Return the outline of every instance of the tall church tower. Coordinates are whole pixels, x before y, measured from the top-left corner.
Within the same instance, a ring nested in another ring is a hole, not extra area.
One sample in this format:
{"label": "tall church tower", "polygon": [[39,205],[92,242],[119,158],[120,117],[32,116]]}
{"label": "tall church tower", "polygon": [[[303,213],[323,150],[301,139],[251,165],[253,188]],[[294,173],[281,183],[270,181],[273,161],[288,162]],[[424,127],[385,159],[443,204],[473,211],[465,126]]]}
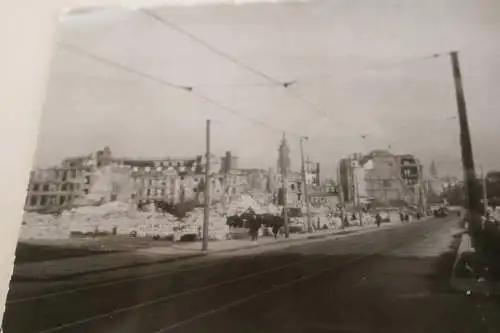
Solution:
{"label": "tall church tower", "polygon": [[430,166],[430,170],[429,170],[431,178],[433,179],[437,179],[438,177],[438,175],[436,165],[434,161],[435,160],[432,160]]}
{"label": "tall church tower", "polygon": [[290,156],[289,158],[290,151],[284,132],[283,135],[279,148],[279,154],[278,161],[277,165],[280,172],[290,172]]}

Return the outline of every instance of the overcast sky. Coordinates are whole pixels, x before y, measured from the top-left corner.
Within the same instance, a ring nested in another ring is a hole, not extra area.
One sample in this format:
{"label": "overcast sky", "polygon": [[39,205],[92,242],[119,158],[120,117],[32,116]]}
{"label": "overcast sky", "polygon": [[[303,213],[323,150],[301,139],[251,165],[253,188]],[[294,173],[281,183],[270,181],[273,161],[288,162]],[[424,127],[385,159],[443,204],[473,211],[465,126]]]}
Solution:
{"label": "overcast sky", "polygon": [[[189,156],[204,153],[205,118],[214,118],[212,137],[213,151],[221,155],[227,150],[240,157],[240,167],[275,167],[281,131],[259,126],[246,118],[252,118],[276,128],[311,137],[305,145],[307,155],[321,163],[326,173],[333,174],[339,159],[350,153],[391,146],[394,153],[415,153],[426,165],[434,158],[440,173],[460,174],[457,119],[449,119],[457,114],[448,50],[459,49],[476,160],[487,168],[500,169],[500,154],[497,145],[500,116],[500,2],[493,0],[355,0],[324,0],[294,3],[155,8],[155,13],[247,65],[279,81],[297,81],[285,89],[220,56],[181,33],[163,25],[139,11],[112,9],[74,14],[61,21],[59,41],[177,85],[194,86],[196,91],[244,115],[240,117],[213,105],[191,93],[159,84],[61,46],[56,48],[41,126],[36,166],[56,165],[64,156],[84,154],[108,145],[115,155],[148,157],[159,156]],[[293,165],[296,170],[300,161],[298,138],[289,135]],[[436,53],[445,54],[437,58],[429,57]]]}

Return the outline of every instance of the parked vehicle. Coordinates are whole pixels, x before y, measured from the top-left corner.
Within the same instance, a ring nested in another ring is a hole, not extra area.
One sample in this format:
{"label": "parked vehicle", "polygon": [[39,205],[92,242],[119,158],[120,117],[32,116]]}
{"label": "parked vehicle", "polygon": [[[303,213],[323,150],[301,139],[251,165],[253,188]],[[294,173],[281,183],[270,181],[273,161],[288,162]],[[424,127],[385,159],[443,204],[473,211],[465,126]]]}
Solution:
{"label": "parked vehicle", "polygon": [[434,211],[434,216],[437,217],[444,217],[448,216],[448,210],[446,208],[442,207]]}

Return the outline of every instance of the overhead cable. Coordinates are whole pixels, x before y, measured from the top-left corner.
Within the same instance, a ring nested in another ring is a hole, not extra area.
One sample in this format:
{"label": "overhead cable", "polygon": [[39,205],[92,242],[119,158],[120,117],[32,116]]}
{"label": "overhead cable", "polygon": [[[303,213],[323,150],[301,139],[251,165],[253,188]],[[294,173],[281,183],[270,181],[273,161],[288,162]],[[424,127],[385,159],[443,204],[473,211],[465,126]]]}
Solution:
{"label": "overhead cable", "polygon": [[216,48],[202,39],[160,16],[157,14],[149,10],[142,10],[146,15],[168,28],[184,35],[195,41],[214,53],[247,70],[254,74],[263,78],[275,84],[276,85],[284,88],[286,92],[311,108],[316,112],[327,118],[333,122],[337,122],[332,119],[323,111],[313,103],[305,99],[304,97],[292,92],[287,88],[293,84],[293,81],[286,82],[280,81],[268,75],[262,71],[256,69],[248,65],[227,53]]}
{"label": "overhead cable", "polygon": [[185,86],[176,84],[138,70],[123,64],[114,61],[104,57],[96,55],[76,46],[60,42],[59,45],[71,51],[92,59],[99,62],[107,65],[141,77],[157,83],[163,86],[184,91],[190,93],[207,102],[236,116],[251,122],[255,124],[280,133],[284,132],[296,136],[300,136],[300,135],[269,125],[266,123],[257,119],[247,116],[238,111],[215,100],[207,96],[190,86]]}
{"label": "overhead cable", "polygon": [[[398,66],[412,63],[425,60],[434,59],[444,55],[443,53],[434,53],[434,54],[416,57],[407,58],[394,61],[388,63],[382,64],[361,68],[361,71],[370,71],[384,69],[393,68]],[[309,81],[316,81],[327,80],[330,78],[338,76],[338,72],[334,73],[329,73],[317,75],[306,76],[294,79],[294,84],[300,84]]]}
{"label": "overhead cable", "polygon": [[284,83],[282,83],[264,73],[255,69],[233,57],[227,53],[220,50],[214,47],[200,38],[193,34],[185,30],[161,17],[155,13],[149,10],[144,9],[141,11],[148,16],[152,18],[163,25],[171,29],[189,37],[189,38],[202,45],[214,53],[226,59],[227,59],[241,67],[242,67],[251,72],[268,80],[280,85]]}

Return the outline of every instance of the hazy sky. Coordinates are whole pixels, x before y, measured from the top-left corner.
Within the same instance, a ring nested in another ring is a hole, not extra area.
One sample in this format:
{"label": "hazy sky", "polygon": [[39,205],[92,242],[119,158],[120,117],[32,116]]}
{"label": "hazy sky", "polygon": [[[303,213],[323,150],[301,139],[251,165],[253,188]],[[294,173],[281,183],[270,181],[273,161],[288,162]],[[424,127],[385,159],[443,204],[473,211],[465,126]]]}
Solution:
{"label": "hazy sky", "polygon": [[[197,7],[166,7],[154,9],[157,14],[249,66],[279,81],[298,81],[286,90],[223,58],[183,34],[162,25],[141,12],[113,9],[71,15],[61,21],[60,41],[177,85],[196,86],[195,90],[245,115],[239,117],[215,106],[191,93],[163,85],[116,68],[61,46],[56,48],[42,123],[36,165],[41,166],[56,164],[65,156],[83,154],[108,145],[116,156],[189,156],[204,153],[205,118],[214,118],[212,137],[213,151],[221,155],[228,149],[238,156],[242,167],[275,167],[281,133],[249,122],[245,117],[252,117],[279,129],[311,137],[304,147],[311,158],[320,161],[326,173],[333,174],[338,159],[350,153],[391,146],[395,153],[415,153],[426,164],[435,159],[440,173],[460,171],[457,119],[449,119],[457,114],[448,50],[459,49],[476,160],[489,168],[500,168],[500,157],[497,141],[500,117],[500,2],[493,0],[379,0],[331,1],[325,0],[295,3],[203,6]],[[293,164],[296,169],[300,161],[297,137],[289,136]],[[317,107],[298,100],[293,94],[299,95]],[[444,53],[443,57],[429,58],[434,53]],[[364,141],[361,134],[369,134]]]}

